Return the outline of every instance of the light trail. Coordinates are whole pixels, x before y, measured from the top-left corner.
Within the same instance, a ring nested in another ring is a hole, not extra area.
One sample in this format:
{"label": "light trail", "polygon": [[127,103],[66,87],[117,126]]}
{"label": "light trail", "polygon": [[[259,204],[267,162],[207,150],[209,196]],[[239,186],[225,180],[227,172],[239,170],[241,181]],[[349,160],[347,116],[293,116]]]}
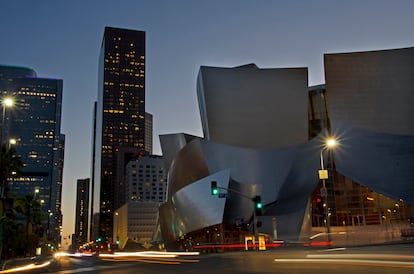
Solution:
{"label": "light trail", "polygon": [[169,252],[147,251],[142,252],[117,252],[113,254],[100,254],[99,256],[102,260],[116,262],[138,262],[160,264],[164,264],[175,265],[183,263],[199,262],[199,260],[183,259],[178,259],[178,257],[183,256],[198,256],[200,252]]}
{"label": "light trail", "polygon": [[33,264],[33,263],[23,266],[9,269],[0,271],[0,273],[11,273],[23,271],[29,270],[38,269],[46,267],[50,265],[50,261],[47,261],[47,262],[40,264]]}
{"label": "light trail", "polygon": [[90,257],[94,255],[96,254],[94,253],[80,253],[78,252],[74,253],[60,252],[56,252],[54,255],[55,258],[62,257]]}
{"label": "light trail", "polygon": [[177,257],[177,255],[171,254],[148,254],[140,252],[129,253],[123,252],[116,253],[112,254],[99,254],[99,257],[103,258],[107,258],[126,257],[140,257],[165,258],[173,258]]}

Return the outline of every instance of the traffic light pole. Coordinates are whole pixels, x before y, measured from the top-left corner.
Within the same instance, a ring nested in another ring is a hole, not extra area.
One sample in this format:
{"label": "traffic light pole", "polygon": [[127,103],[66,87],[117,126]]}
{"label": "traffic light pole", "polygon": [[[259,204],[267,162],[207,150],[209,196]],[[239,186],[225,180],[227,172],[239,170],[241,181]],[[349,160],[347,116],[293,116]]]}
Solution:
{"label": "traffic light pole", "polygon": [[[225,190],[229,192],[235,193],[241,197],[248,199],[254,203],[253,218],[254,240],[254,244],[253,242],[254,245],[257,238],[258,239],[257,219],[256,210],[256,201],[261,203],[260,200],[260,196],[250,197],[236,190],[228,188],[217,186],[217,182],[212,180],[211,185],[211,194],[217,197],[220,193],[220,191],[213,191],[216,189],[221,190]],[[262,206],[260,204],[260,210]]]}
{"label": "traffic light pole", "polygon": [[322,181],[321,197],[322,196],[323,197],[324,207],[324,214],[325,224],[327,236],[327,241],[330,242],[331,240],[330,221],[329,204],[327,191],[326,184],[325,180],[328,179],[328,175],[327,170],[325,170],[324,164],[323,153],[324,149],[322,149],[320,153],[321,172],[319,176]]}

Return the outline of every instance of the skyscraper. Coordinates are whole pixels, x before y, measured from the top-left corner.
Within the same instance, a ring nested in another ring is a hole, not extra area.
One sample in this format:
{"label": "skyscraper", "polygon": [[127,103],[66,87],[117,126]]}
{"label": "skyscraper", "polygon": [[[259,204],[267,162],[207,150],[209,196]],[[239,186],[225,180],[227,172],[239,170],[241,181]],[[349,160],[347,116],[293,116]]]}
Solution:
{"label": "skyscraper", "polygon": [[60,79],[50,79],[37,77],[36,72],[29,68],[6,66],[0,66],[0,100],[10,96],[14,102],[14,106],[7,109],[2,118],[3,123],[2,142],[9,145],[9,140],[14,140],[14,145],[17,153],[24,165],[19,176],[8,180],[8,193],[15,193],[20,196],[32,195],[40,202],[45,218],[42,224],[43,231],[47,234],[49,240],[56,243],[60,241],[60,228],[62,224],[61,199],[65,136],[61,132],[62,86],[64,82]]}
{"label": "skyscraper", "polygon": [[126,165],[129,159],[120,160],[116,153],[120,151],[134,151],[137,156],[145,150],[145,32],[133,30],[106,27],[104,32],[99,61],[99,77],[98,100],[96,115],[96,131],[94,156],[95,160],[93,182],[95,189],[101,196],[95,201],[99,203],[99,209],[100,215],[99,228],[101,236],[112,238],[113,215],[115,205],[119,205],[117,190],[124,188],[122,179],[125,166],[117,166],[117,162]]}
{"label": "skyscraper", "polygon": [[85,244],[88,240],[88,223],[89,193],[89,189],[90,179],[88,178],[86,179],[81,179],[77,180],[77,187],[76,210],[76,216],[75,229],[76,241],[78,245]]}

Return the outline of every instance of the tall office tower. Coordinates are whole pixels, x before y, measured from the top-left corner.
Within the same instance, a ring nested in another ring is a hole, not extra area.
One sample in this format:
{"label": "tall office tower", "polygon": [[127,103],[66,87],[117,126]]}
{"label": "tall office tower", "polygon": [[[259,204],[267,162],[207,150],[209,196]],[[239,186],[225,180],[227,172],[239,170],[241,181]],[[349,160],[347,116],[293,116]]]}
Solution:
{"label": "tall office tower", "polygon": [[152,155],[153,151],[153,144],[152,140],[153,128],[153,118],[152,114],[148,113],[145,113],[145,151],[148,152],[149,155]]}
{"label": "tall office tower", "polygon": [[15,105],[3,109],[3,121],[1,138],[3,144],[9,144],[9,139],[15,141],[9,145],[15,146],[16,152],[24,164],[18,177],[9,178],[6,190],[8,194],[15,193],[20,196],[33,195],[41,204],[45,219],[42,223],[44,233],[48,240],[55,243],[60,242],[60,231],[62,223],[61,203],[65,137],[61,132],[62,85],[63,81],[59,79],[39,78],[33,69],[9,66],[0,66],[0,99],[3,100],[8,97],[13,99]]}
{"label": "tall office tower", "polygon": [[[88,241],[96,239],[99,235],[99,231],[98,228],[99,224],[99,221],[95,223],[95,219],[94,215],[95,211],[94,212],[95,206],[95,175],[96,153],[96,132],[97,126],[96,128],[97,106],[97,101],[95,101],[93,106],[93,110],[92,141],[91,173],[90,196],[90,211],[89,209],[90,215],[89,232]],[[95,233],[95,231],[98,231],[98,232]]]}
{"label": "tall office tower", "polygon": [[[145,32],[141,31],[105,27],[99,62],[99,77],[98,100],[96,115],[96,137],[95,144],[94,185],[97,192],[99,185],[99,210],[100,214],[99,227],[101,236],[112,238],[113,214],[116,204],[118,204],[116,190],[122,187],[122,183],[116,178],[122,178],[125,166],[118,167],[116,155],[117,151],[134,150],[138,156],[145,148]],[[126,166],[127,161],[118,161]]]}
{"label": "tall office tower", "polygon": [[85,179],[81,179],[77,180],[77,187],[76,210],[75,234],[77,246],[79,246],[87,242],[88,242],[88,220],[89,214],[88,210],[89,206],[89,189],[90,179],[89,178]]}

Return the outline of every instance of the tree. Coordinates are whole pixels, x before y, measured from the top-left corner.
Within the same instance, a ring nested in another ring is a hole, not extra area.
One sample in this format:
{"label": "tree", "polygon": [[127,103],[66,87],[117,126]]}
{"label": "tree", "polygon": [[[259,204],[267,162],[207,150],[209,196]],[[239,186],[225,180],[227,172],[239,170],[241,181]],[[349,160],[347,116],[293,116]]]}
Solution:
{"label": "tree", "polygon": [[20,156],[17,155],[15,147],[12,146],[8,148],[4,143],[1,147],[2,151],[1,156],[1,165],[0,180],[2,189],[1,190],[1,197],[7,197],[8,188],[8,184],[7,182],[8,178],[14,178],[20,175],[21,171],[23,167],[23,163],[21,160]]}
{"label": "tree", "polygon": [[1,229],[4,230],[5,237],[2,241],[3,247],[2,259],[8,259],[12,258],[26,255],[26,249],[28,244],[26,240],[22,235],[24,235],[24,228],[22,224],[17,222],[13,219],[8,217],[3,217]]}
{"label": "tree", "polygon": [[33,227],[37,228],[42,222],[45,218],[43,213],[41,209],[41,205],[35,198],[34,200],[34,195],[26,195],[25,197],[17,199],[15,207],[16,213],[23,215],[25,218],[25,230],[27,245],[27,252],[30,255],[34,255],[30,253],[33,253],[39,241],[39,236],[36,230],[33,229]]}
{"label": "tree", "polygon": [[[14,200],[7,198],[8,186],[7,180],[20,175],[23,163],[18,155],[17,157],[16,149],[13,147],[6,148],[8,147],[2,143],[0,149],[1,149],[0,184],[1,189],[0,196],[1,200],[0,201],[0,259],[9,256],[9,250],[13,245],[12,251],[17,251],[18,247],[14,246],[23,237],[19,237],[18,224],[15,222],[13,208],[14,204]],[[5,248],[6,254],[2,253]]]}

